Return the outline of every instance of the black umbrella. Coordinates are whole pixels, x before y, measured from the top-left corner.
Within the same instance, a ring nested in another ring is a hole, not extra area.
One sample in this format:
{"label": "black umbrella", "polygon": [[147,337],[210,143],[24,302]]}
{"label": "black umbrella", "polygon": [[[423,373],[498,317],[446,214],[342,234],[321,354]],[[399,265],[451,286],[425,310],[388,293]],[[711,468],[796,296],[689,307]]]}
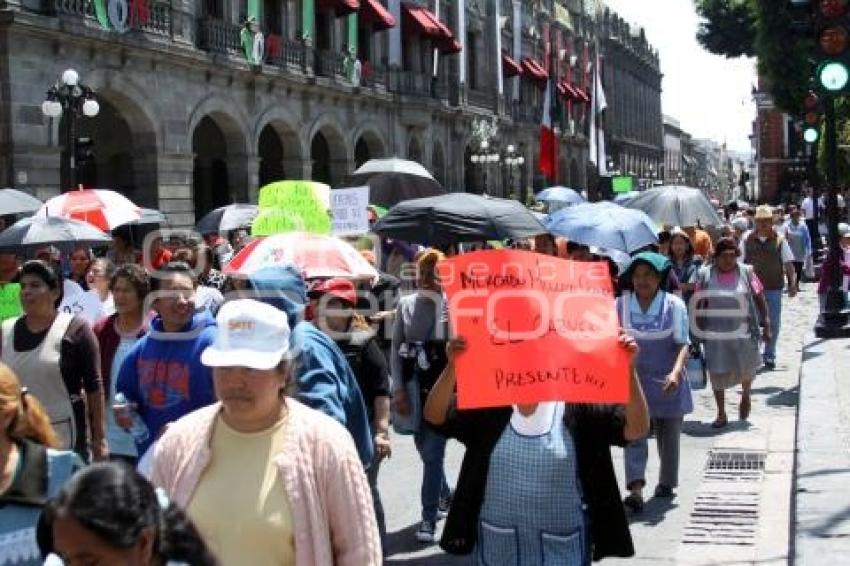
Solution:
{"label": "black umbrella", "polygon": [[43,202],[28,193],[19,190],[8,188],[0,190],[0,215],[8,215],[30,213],[35,212],[41,208]]}
{"label": "black umbrella", "polygon": [[546,232],[546,228],[533,214],[518,201],[463,193],[449,193],[444,195],[404,201],[391,208],[388,213],[375,224],[373,230],[381,235],[405,241],[438,245],[445,245],[458,242],[514,239],[531,237]]}
{"label": "black umbrella", "polygon": [[258,213],[258,206],[250,204],[233,204],[217,208],[205,215],[196,225],[196,231],[202,234],[227,232],[244,227],[250,227]]}
{"label": "black umbrella", "polygon": [[646,190],[634,198],[622,203],[625,208],[642,210],[660,226],[666,225],[683,227],[698,226],[721,226],[723,222],[716,212],[715,208],[701,190],[684,186],[669,185]]}
{"label": "black umbrella", "polygon": [[371,204],[390,207],[404,200],[436,196],[446,194],[445,190],[421,164],[412,161],[395,158],[370,160],[354,172],[344,183],[344,187],[370,186],[369,200]]}
{"label": "black umbrella", "polygon": [[68,218],[48,216],[38,216],[25,218],[15,223],[0,234],[0,249],[15,251],[37,248],[49,245],[53,245],[65,251],[81,246],[92,247],[107,245],[111,242],[111,237],[89,223]]}

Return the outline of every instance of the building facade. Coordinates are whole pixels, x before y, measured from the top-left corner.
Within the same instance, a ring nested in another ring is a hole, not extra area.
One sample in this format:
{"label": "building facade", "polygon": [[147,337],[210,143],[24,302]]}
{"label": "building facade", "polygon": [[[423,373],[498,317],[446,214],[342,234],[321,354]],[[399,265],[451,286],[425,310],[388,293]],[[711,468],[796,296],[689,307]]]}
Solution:
{"label": "building facade", "polygon": [[608,151],[611,168],[624,174],[649,179],[659,171],[664,161],[664,145],[661,103],[661,73],[658,53],[649,43],[643,28],[629,24],[616,14],[606,9],[601,19],[599,35],[604,55],[603,70],[604,91],[608,100],[605,123],[608,140]]}
{"label": "building facade", "polygon": [[[86,157],[77,161],[79,182],[121,191],[141,206],[160,208],[176,226],[191,225],[196,217],[222,204],[255,200],[257,187],[276,179],[316,179],[338,187],[356,167],[370,158],[397,156],[421,161],[446,188],[520,197],[553,182],[587,188],[587,127],[596,12],[582,0],[128,0],[69,1],[5,0],[0,25],[5,48],[0,58],[4,89],[0,117],[0,173],[5,183],[47,198],[63,189],[62,153],[86,147]],[[40,111],[45,92],[67,68],[74,68],[101,104],[98,116],[77,120],[76,142],[67,141],[67,118],[48,118]],[[557,179],[543,179],[537,172],[540,121],[546,85],[557,83],[564,111],[560,117]],[[487,145],[500,160],[473,164],[472,156],[481,149],[473,125],[481,120],[496,124],[498,133]],[[524,166],[507,166],[503,158],[509,145],[524,158]]]}
{"label": "building facade", "polygon": [[753,127],[752,145],[756,158],[756,176],[754,200],[764,203],[797,202],[801,199],[806,179],[808,160],[805,153],[806,149],[799,127],[791,117],[777,108],[760,79],[759,89],[753,92],[753,97],[756,103],[757,112]]}
{"label": "building facade", "polygon": [[675,184],[684,182],[684,174],[685,154],[683,150],[683,137],[684,133],[681,128],[679,121],[672,117],[664,115],[663,120],[664,144],[664,161],[661,168],[661,178],[665,184]]}

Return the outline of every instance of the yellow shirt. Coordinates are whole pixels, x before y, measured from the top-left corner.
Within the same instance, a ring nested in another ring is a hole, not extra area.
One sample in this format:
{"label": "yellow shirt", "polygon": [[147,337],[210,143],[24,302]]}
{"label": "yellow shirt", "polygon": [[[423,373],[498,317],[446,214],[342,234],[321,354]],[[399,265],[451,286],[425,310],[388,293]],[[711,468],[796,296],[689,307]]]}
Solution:
{"label": "yellow shirt", "polygon": [[240,433],[229,427],[219,415],[216,419],[211,441],[212,457],[209,465],[204,472],[188,505],[188,514],[223,566],[240,565],[263,566],[289,566],[295,563],[293,524],[292,515],[287,495],[277,467],[273,460],[283,444],[286,418],[282,419],[270,429],[256,433]]}

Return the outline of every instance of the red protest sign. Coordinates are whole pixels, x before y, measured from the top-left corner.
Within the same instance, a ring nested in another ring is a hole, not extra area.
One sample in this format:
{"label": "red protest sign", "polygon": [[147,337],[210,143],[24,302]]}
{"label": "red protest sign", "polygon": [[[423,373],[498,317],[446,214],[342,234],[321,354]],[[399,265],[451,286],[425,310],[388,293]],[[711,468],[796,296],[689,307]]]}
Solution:
{"label": "red protest sign", "polygon": [[465,254],[440,263],[438,267],[442,284],[449,302],[449,314],[455,333],[467,339],[467,350],[456,359],[458,406],[463,409],[557,400],[593,403],[625,403],[629,395],[629,355],[618,343],[618,323],[614,305],[611,280],[606,263],[580,263],[524,251],[500,250]]}

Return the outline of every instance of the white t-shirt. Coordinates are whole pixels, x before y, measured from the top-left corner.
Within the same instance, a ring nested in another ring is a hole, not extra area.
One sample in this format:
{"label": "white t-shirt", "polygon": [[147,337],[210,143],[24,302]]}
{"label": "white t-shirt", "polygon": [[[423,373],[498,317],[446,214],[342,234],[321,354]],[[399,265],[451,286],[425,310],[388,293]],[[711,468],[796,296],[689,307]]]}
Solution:
{"label": "white t-shirt", "polygon": [[806,196],[803,200],[801,204],[801,208],[804,214],[805,219],[814,219],[814,201],[811,196]]}

